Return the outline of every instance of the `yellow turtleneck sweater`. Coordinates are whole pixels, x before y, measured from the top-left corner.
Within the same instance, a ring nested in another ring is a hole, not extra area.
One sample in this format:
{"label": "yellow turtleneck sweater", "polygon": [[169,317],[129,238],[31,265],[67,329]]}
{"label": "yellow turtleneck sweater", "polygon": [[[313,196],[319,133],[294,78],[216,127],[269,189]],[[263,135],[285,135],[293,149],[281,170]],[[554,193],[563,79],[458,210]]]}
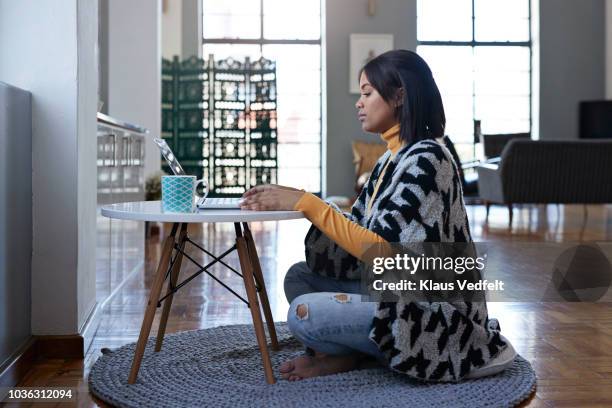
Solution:
{"label": "yellow turtleneck sweater", "polygon": [[[385,243],[386,241],[377,234],[344,217],[344,216],[336,211],[321,199],[310,193],[304,193],[294,207],[294,210],[302,211],[307,219],[308,219],[328,237],[349,253],[361,260],[364,250],[368,248],[365,244]],[[377,180],[372,196],[367,204],[367,211],[369,211],[376,196],[388,164],[402,146],[401,142],[399,138],[399,123],[383,133],[380,137],[387,143],[387,147],[391,152],[391,156]]]}

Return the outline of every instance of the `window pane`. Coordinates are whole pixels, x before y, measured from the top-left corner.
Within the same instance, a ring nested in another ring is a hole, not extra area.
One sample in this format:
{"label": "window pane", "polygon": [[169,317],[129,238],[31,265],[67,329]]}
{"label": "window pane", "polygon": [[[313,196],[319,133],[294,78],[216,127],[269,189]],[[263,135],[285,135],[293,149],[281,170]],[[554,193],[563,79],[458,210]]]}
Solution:
{"label": "window pane", "polygon": [[225,38],[229,39],[244,38],[261,38],[261,17],[260,2],[251,0],[234,0],[230,1],[222,0],[203,0],[203,32],[204,38]]}
{"label": "window pane", "polygon": [[279,94],[277,99],[278,103],[277,107],[278,115],[278,139],[280,143],[292,142],[315,141],[320,141],[320,102],[321,98],[320,94],[299,95]]}
{"label": "window pane", "polygon": [[304,94],[280,93],[277,97],[277,102],[278,110],[283,112],[294,112],[294,116],[298,116],[304,118],[312,118],[316,119],[320,118],[321,110],[320,94]]}
{"label": "window pane", "polygon": [[[473,139],[473,112],[470,111],[469,115],[464,115],[458,116],[451,110],[445,108],[445,111],[451,114],[451,116],[447,116],[447,121],[445,130],[445,134],[449,136],[454,142],[460,142],[471,143]],[[470,101],[469,106],[472,107],[472,101]]]}
{"label": "window pane", "polygon": [[321,127],[320,119],[321,97],[320,45],[296,45],[288,44],[286,45],[265,45],[263,49],[264,57],[276,61],[277,65],[278,111],[278,137],[279,143],[291,142],[312,141],[314,135],[320,135]]}
{"label": "window pane", "polygon": [[528,96],[530,92],[530,51],[528,47],[514,47],[508,46],[504,47],[500,46],[495,47],[487,46],[475,47],[475,91],[476,95],[503,95]]}
{"label": "window pane", "polygon": [[278,145],[279,157],[278,164],[279,168],[314,167],[320,167],[320,145],[317,143],[284,143]]}
{"label": "window pane", "polygon": [[320,133],[308,133],[304,131],[298,130],[294,128],[290,128],[289,130],[286,130],[281,133],[279,132],[279,146],[284,143],[316,143],[320,144],[321,138]]}
{"label": "window pane", "polygon": [[529,19],[529,0],[475,0],[475,18],[485,18],[499,21],[507,19]]}
{"label": "window pane", "polygon": [[453,95],[443,96],[443,103],[445,114],[447,118],[447,122],[451,119],[458,121],[462,118],[466,118],[470,121],[473,114],[473,110],[472,103],[473,97],[470,93],[469,95]]}
{"label": "window pane", "polygon": [[443,103],[447,122],[445,132],[447,135],[451,136],[453,140],[459,141],[459,139],[467,141],[471,140],[471,136],[473,132],[473,99],[472,95],[457,96],[453,96],[443,97]]}
{"label": "window pane", "polygon": [[476,73],[475,91],[476,95],[506,95],[525,96],[530,94],[530,77],[528,72],[506,72],[482,71]]}
{"label": "window pane", "polygon": [[482,133],[507,133],[530,132],[529,120],[531,112],[530,101],[530,52],[528,47],[494,47],[484,46],[475,48],[475,97],[476,117],[482,121]]}
{"label": "window pane", "polygon": [[475,0],[475,36],[477,41],[529,41],[529,0]]}
{"label": "window pane", "polygon": [[320,70],[321,56],[321,52],[320,45],[287,44],[277,44],[273,45],[264,45],[263,47],[264,57],[277,61],[277,64],[283,65],[283,67],[301,70]]}
{"label": "window pane", "polygon": [[475,35],[477,41],[529,41],[529,19],[505,20],[498,21],[490,19],[477,18],[475,21],[476,27]]}
{"label": "window pane", "polygon": [[472,47],[466,46],[419,46],[416,51],[427,63],[431,69],[435,80],[443,97],[446,95],[471,95],[473,92],[472,86],[473,68],[473,51]]}
{"label": "window pane", "polygon": [[[319,118],[314,118],[302,117],[299,112],[294,109],[290,110],[281,110],[280,105],[279,104],[278,115],[278,137],[279,143],[309,141],[311,141],[314,134],[319,135],[321,131]],[[310,98],[312,102],[315,98],[320,98],[319,96]]]}
{"label": "window pane", "polygon": [[530,115],[530,105],[528,96],[521,97],[497,95],[495,96],[476,96],[475,101],[475,105],[476,109],[475,114],[477,118],[482,120],[483,127],[487,120],[500,119],[513,119],[522,120],[529,119]]}
{"label": "window pane", "polygon": [[321,35],[321,27],[320,4],[320,0],[264,0],[264,37],[267,39],[319,39]]}
{"label": "window pane", "polygon": [[521,133],[528,133],[530,130],[530,123],[529,119],[514,119],[489,119],[482,122],[482,134],[498,134]]}
{"label": "window pane", "polygon": [[320,177],[320,168],[311,167],[313,168],[278,168],[278,176],[279,184],[290,186],[297,188],[302,188],[310,192],[319,193],[321,184]]}
{"label": "window pane", "polygon": [[475,66],[477,71],[501,71],[505,72],[516,71],[529,72],[530,68],[530,51],[529,47],[513,46],[481,46],[475,48]]}
{"label": "window pane", "polygon": [[419,41],[472,41],[472,0],[418,0],[417,5],[417,37]]}
{"label": "window pane", "polygon": [[471,141],[468,143],[462,143],[454,142],[457,153],[461,162],[465,162],[476,159],[478,153],[475,149],[474,145]]}
{"label": "window pane", "polygon": [[203,49],[203,53],[204,59],[208,60],[210,54],[214,55],[215,60],[225,59],[229,57],[242,61],[248,56],[253,60],[259,59],[260,55],[260,45],[232,44],[204,44]]}
{"label": "window pane", "polygon": [[318,94],[320,87],[320,71],[316,70],[293,70],[277,66],[278,79],[277,77],[278,94],[285,94],[287,93],[295,95],[308,94]]}
{"label": "window pane", "polygon": [[430,67],[441,94],[447,121],[445,132],[456,143],[471,143],[473,131],[473,48],[468,46],[419,46],[416,51],[423,57]]}

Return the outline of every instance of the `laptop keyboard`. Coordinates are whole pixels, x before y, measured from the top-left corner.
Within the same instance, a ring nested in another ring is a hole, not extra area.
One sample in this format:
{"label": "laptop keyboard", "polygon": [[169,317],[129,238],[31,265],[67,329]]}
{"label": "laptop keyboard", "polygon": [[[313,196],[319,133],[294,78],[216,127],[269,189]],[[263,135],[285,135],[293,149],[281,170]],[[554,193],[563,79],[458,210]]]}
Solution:
{"label": "laptop keyboard", "polygon": [[224,197],[220,198],[207,198],[204,203],[213,204],[237,204],[239,200],[239,198],[233,198]]}
{"label": "laptop keyboard", "polygon": [[239,204],[240,198],[219,197],[217,198],[206,198],[203,203],[198,206],[201,208],[239,208]]}

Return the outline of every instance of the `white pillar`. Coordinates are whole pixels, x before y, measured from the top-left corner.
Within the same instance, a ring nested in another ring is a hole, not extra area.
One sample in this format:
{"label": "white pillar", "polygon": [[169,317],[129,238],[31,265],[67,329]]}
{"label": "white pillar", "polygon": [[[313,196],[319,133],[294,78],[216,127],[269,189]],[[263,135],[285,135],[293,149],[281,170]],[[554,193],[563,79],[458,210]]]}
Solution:
{"label": "white pillar", "polygon": [[96,47],[97,39],[97,2],[88,0],[22,0],[18,1],[0,1],[0,80],[30,91],[32,95],[33,205],[32,302],[32,335],[62,335],[79,333],[95,304],[95,265],[96,143],[97,65]]}
{"label": "white pillar", "polygon": [[606,46],[606,99],[612,99],[612,0],[606,0],[606,20],[605,24],[606,28],[606,38],[605,42]]}
{"label": "white pillar", "polygon": [[118,119],[145,127],[151,132],[145,143],[145,178],[161,169],[159,150],[153,141],[153,137],[160,137],[161,127],[161,2],[157,0],[107,0],[109,9],[108,28],[108,114]]}

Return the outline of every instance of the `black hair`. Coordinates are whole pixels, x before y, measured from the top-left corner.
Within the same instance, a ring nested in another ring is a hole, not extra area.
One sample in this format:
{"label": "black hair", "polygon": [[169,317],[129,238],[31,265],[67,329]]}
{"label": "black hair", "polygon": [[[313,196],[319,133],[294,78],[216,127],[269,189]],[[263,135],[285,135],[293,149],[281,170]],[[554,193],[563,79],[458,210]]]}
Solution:
{"label": "black hair", "polygon": [[407,50],[392,50],[384,53],[370,60],[360,71],[365,73],[370,83],[387,103],[394,104],[398,97],[401,88],[403,92],[402,104],[395,108],[395,115],[400,125],[400,139],[407,144],[411,144],[420,140],[443,137],[446,121],[441,95],[428,65],[418,54]]}

